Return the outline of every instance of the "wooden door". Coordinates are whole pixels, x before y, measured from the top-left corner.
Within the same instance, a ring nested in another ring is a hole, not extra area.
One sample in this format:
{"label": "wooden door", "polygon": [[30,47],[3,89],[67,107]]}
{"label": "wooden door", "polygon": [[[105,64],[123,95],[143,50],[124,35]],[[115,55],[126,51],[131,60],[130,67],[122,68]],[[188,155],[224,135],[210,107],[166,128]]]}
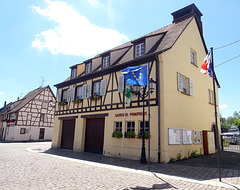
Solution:
{"label": "wooden door", "polygon": [[39,139],[44,139],[45,129],[46,128],[40,128],[39,137]]}
{"label": "wooden door", "polygon": [[61,148],[66,149],[71,149],[72,151],[73,147],[74,138],[75,126],[75,119],[70,119],[72,120],[63,120],[62,133],[61,144]]}
{"label": "wooden door", "polygon": [[85,152],[90,152],[100,154],[104,153],[103,152],[104,132],[104,130],[105,118],[90,118],[86,120],[86,126],[85,143]]}

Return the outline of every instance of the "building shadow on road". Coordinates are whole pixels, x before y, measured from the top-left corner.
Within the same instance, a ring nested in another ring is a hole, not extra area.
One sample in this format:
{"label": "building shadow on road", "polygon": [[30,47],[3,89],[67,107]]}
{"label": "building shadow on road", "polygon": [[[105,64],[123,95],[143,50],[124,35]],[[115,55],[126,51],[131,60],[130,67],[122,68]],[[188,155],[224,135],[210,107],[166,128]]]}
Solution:
{"label": "building shadow on road", "polygon": [[[186,160],[177,161],[173,163],[166,164],[162,163],[150,163],[150,171],[153,172],[185,178],[198,180],[202,181],[207,180],[213,180],[218,181],[219,176],[219,172],[217,162],[217,154],[210,155],[206,155]],[[71,150],[59,149],[51,148],[42,153],[49,154],[81,160],[93,162],[102,164],[106,164],[114,166],[117,166],[139,170],[148,171],[148,164],[140,164],[140,160],[131,160],[104,156],[105,155],[82,152],[75,152]],[[236,184],[240,185],[240,153],[223,151],[221,153],[221,174],[222,180],[226,183],[232,184]],[[142,189],[144,187],[136,187]],[[149,189],[154,189],[153,187]],[[154,184],[157,186],[158,184]],[[164,188],[164,186],[161,187]]]}

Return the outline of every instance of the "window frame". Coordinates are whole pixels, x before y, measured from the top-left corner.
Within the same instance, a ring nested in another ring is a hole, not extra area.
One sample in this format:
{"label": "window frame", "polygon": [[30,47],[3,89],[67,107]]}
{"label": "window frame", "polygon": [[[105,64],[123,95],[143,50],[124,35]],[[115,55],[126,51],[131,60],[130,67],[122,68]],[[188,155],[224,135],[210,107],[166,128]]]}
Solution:
{"label": "window frame", "polygon": [[186,76],[181,74],[182,73],[177,72],[177,90],[186,95],[193,96],[194,96],[193,81],[192,79]]}
{"label": "window frame", "polygon": [[197,67],[198,67],[197,64],[197,54],[195,50],[191,49],[190,50],[190,63]]}
{"label": "window frame", "polygon": [[110,65],[110,55],[107,55],[103,57],[102,60],[102,67],[103,69],[109,67]]}
{"label": "window frame", "polygon": [[[83,97],[83,85],[79,85],[81,86],[76,86],[76,93],[75,91],[76,95],[75,93],[75,99],[81,99],[82,101]],[[81,95],[80,93],[81,97],[78,96],[78,89],[80,89],[80,87],[82,92]]]}
{"label": "window frame", "polygon": [[[145,121],[145,129],[144,127],[145,131],[149,132],[149,121]],[[139,124],[139,133],[142,134],[142,130],[143,126],[142,123],[143,125],[143,121],[140,121]]]}
{"label": "window frame", "polygon": [[88,62],[90,63],[86,63],[85,66],[85,74],[88,74],[92,72],[92,62]]}
{"label": "window frame", "polygon": [[[61,102],[67,102],[68,97],[67,99],[68,95],[68,89],[64,89],[63,91],[62,89],[62,93]],[[66,97],[66,99],[64,99],[64,94]]]}
{"label": "window frame", "polygon": [[214,105],[214,97],[213,90],[209,89],[208,90],[208,96],[209,104]]}
{"label": "window frame", "polygon": [[40,113],[40,122],[44,122],[45,113],[44,115],[44,113]]}
{"label": "window frame", "polygon": [[[135,58],[140,57],[144,55],[145,55],[145,50],[146,52],[145,48],[146,50],[145,43],[146,42],[142,41],[138,43],[133,47],[135,47],[134,50],[134,54]],[[138,50],[139,48],[139,52]],[[142,50],[143,48],[143,52]]]}
{"label": "window frame", "polygon": [[72,68],[71,73],[71,79],[73,79],[77,77],[77,67],[73,67],[75,68]]}
{"label": "window frame", "polygon": [[20,128],[20,134],[26,134],[26,128]]}
{"label": "window frame", "polygon": [[[126,124],[126,132],[131,132],[131,131],[135,132],[135,121],[127,121]],[[130,123],[132,124],[130,126],[128,125]],[[133,123],[134,125],[133,127],[132,125]],[[129,128],[130,128],[130,129],[129,130]]]}
{"label": "window frame", "polygon": [[[93,82],[93,95],[96,96],[100,96],[101,90],[101,81],[102,80]],[[98,88],[99,91],[95,92],[96,88],[95,86],[96,86],[97,83],[99,85]]]}
{"label": "window frame", "polygon": [[[117,131],[121,131],[122,133],[122,126],[123,128],[122,123],[122,121],[115,121],[115,123],[114,130]],[[120,126],[117,126],[117,124],[120,124]]]}

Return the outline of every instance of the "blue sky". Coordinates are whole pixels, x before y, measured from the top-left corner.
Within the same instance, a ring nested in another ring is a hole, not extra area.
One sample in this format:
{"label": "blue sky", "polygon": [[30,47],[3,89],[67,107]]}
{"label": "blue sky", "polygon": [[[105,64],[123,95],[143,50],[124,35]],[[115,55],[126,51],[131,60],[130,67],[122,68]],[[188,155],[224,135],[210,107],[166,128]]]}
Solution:
{"label": "blue sky", "polygon": [[[45,0],[36,0],[32,1],[26,0],[0,0],[0,21],[1,25],[0,36],[0,105],[1,108],[6,100],[8,102],[16,101],[17,97],[22,97],[32,90],[39,87],[42,83],[42,78],[45,79],[43,86],[49,85],[56,94],[56,89],[53,85],[61,82],[67,78],[71,73],[69,67],[85,60],[99,53],[168,25],[172,23],[172,18],[171,13],[194,2],[204,16],[202,17],[204,38],[208,48],[212,47],[216,48],[230,43],[240,39],[240,27],[239,23],[240,17],[239,10],[240,4],[240,0],[213,0],[209,1],[205,0],[198,0],[194,1],[184,0],[130,0],[67,0],[63,1]],[[220,113],[224,116],[231,116],[234,111],[240,111],[240,103],[239,98],[240,90],[239,85],[240,57],[215,68],[220,85],[219,94]],[[239,42],[225,48],[219,49],[214,51],[214,58],[215,66],[240,54],[240,42]]]}

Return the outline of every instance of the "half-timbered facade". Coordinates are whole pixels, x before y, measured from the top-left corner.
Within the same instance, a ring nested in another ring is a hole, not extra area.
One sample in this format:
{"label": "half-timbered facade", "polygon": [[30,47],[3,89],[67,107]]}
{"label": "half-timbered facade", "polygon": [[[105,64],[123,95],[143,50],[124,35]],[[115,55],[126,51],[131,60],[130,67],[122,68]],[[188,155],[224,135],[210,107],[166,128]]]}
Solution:
{"label": "half-timbered facade", "polygon": [[54,117],[54,103],[56,99],[49,86],[41,87],[30,92],[25,96],[21,99],[17,101],[12,103],[7,112],[3,124],[2,139],[6,141],[20,141],[43,140],[51,140],[52,138],[53,123]]}
{"label": "half-timbered facade", "polygon": [[[159,161],[168,162],[170,157],[175,157],[179,152],[183,156],[189,156],[189,151],[196,150],[200,153],[203,153],[202,130],[211,130],[214,122],[214,107],[209,101],[208,93],[212,88],[212,81],[210,77],[201,75],[200,67],[207,51],[202,32],[201,13],[194,4],[173,13],[173,23],[167,26],[105,52],[74,66],[70,67],[71,75],[68,80],[55,85],[57,89],[57,103],[55,113],[52,147],[63,148],[103,154],[109,156],[115,156],[134,159],[139,159],[141,154],[141,130],[143,130],[143,114],[145,118],[145,129],[151,136],[146,140],[147,146],[150,138],[151,161]],[[143,99],[134,93],[131,103],[126,105],[126,113],[124,118],[124,105],[125,100],[124,89],[126,85],[121,70],[130,66],[138,66],[141,65],[148,65],[148,76],[156,82],[156,88],[149,98]],[[115,134],[122,131],[125,125],[125,139]],[[143,105],[150,108],[143,112]]]}

